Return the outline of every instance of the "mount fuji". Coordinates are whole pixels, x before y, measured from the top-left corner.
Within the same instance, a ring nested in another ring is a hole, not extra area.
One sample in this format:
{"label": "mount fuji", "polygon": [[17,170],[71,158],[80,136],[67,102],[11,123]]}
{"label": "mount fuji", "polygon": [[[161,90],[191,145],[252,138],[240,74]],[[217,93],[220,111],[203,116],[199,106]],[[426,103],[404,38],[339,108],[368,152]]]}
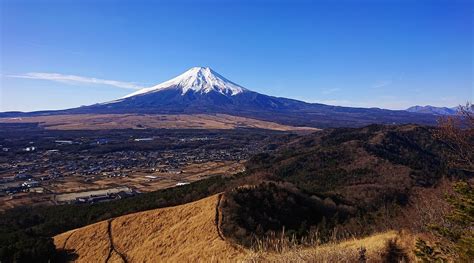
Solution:
{"label": "mount fuji", "polygon": [[208,67],[195,67],[174,78],[152,87],[139,90],[128,95],[120,99],[83,108],[82,110],[88,110],[92,109],[101,111],[116,112],[163,113],[228,113],[240,115],[250,111],[284,111],[298,108],[298,105],[307,104],[299,101],[268,96],[249,90],[227,79]]}
{"label": "mount fuji", "polygon": [[361,126],[375,123],[388,124],[413,123],[428,124],[435,124],[435,115],[400,111],[387,110],[376,108],[357,108],[334,106],[315,103],[309,103],[292,99],[269,96],[249,90],[227,79],[208,67],[193,67],[177,77],[152,87],[139,90],[119,99],[113,101],[70,109],[55,111],[46,111],[26,113],[6,113],[0,114],[4,117],[73,114],[209,114],[225,114],[275,122],[288,125],[316,127],[320,128],[345,126],[350,127]]}
{"label": "mount fuji", "polygon": [[224,95],[236,95],[248,90],[228,80],[208,67],[193,67],[182,74],[172,79],[152,87],[139,90],[124,97],[126,98],[149,93],[156,92],[168,89],[177,89],[181,91],[181,95],[185,95],[188,91],[200,93],[218,92]]}

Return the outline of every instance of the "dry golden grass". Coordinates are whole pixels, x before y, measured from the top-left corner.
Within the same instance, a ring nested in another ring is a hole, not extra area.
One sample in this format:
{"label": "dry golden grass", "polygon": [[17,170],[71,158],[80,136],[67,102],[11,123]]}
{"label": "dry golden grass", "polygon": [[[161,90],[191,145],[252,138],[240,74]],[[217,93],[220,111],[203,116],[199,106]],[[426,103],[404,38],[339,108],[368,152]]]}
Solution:
{"label": "dry golden grass", "polygon": [[97,262],[102,259],[106,259],[109,251],[109,242],[107,230],[108,222],[105,221],[87,226],[83,228],[66,232],[54,237],[54,241],[57,249],[74,250],[78,257],[77,262]]}
{"label": "dry golden grass", "polygon": [[[125,255],[128,262],[187,262],[191,261],[212,262],[239,261],[246,255],[245,251],[223,240],[219,237],[215,223],[216,207],[219,196],[215,195],[198,201],[179,206],[154,210],[132,214],[116,218],[111,223],[111,233],[115,250]],[[69,237],[64,248],[69,250],[73,249],[78,256],[77,262],[96,262],[105,261],[109,253],[110,243],[107,231],[109,222],[105,221],[64,233],[53,238],[58,249],[63,247],[65,240]],[[121,258],[113,252],[110,262],[114,261],[121,262]]]}
{"label": "dry golden grass", "polygon": [[263,121],[254,119],[223,114],[196,114],[184,115],[180,114],[174,115],[152,115],[148,114],[144,115],[130,114],[78,114],[74,115],[65,115],[45,116],[14,118],[0,118],[0,123],[38,123],[43,127],[47,129],[58,130],[90,130],[113,129],[125,129],[130,128],[134,129],[153,128],[176,129],[233,129],[241,127],[248,128],[257,128],[284,131],[316,131],[316,128],[304,127],[295,127],[267,121]]}
{"label": "dry golden grass", "polygon": [[105,261],[108,257],[110,262],[124,262],[123,257],[129,262],[358,262],[361,247],[366,250],[365,255],[368,262],[382,262],[382,258],[389,240],[396,240],[397,245],[413,260],[412,251],[415,236],[402,232],[390,231],[359,239],[348,240],[338,243],[309,247],[283,247],[282,252],[256,251],[245,249],[220,238],[216,224],[216,206],[219,199],[218,194],[198,201],[179,206],[152,210],[123,216],[108,221],[104,221],[81,228],[63,233],[53,238],[58,249],[64,248],[77,254],[76,262],[96,262]]}
{"label": "dry golden grass", "polygon": [[251,252],[244,262],[358,262],[361,248],[365,248],[365,255],[368,262],[383,262],[382,258],[389,240],[396,240],[397,243],[408,255],[412,260],[411,249],[413,247],[414,237],[406,233],[399,233],[395,231],[388,231],[388,232],[376,234],[365,238],[349,240],[334,244],[328,244],[312,247],[288,248],[279,253],[275,252]]}

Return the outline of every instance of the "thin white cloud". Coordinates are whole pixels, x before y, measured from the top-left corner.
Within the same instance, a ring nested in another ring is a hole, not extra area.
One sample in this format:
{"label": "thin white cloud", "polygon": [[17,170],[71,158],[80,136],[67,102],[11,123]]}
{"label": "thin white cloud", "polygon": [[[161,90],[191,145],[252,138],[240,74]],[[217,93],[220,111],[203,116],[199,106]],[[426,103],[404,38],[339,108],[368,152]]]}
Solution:
{"label": "thin white cloud", "polygon": [[384,109],[389,109],[396,110],[405,109],[411,106],[415,105],[406,100],[402,100],[392,96],[382,96],[376,98],[373,100],[361,101],[357,101],[341,99],[337,99],[319,100],[313,102],[316,102],[331,105],[339,106],[354,107],[371,108],[376,107]]}
{"label": "thin white cloud", "polygon": [[388,86],[392,84],[392,80],[383,80],[385,81],[380,81],[376,83],[373,86],[372,84],[372,88],[376,89],[381,88]]}
{"label": "thin white cloud", "polygon": [[328,88],[330,89],[326,89],[322,91],[322,94],[329,94],[337,92],[341,90],[340,88]]}
{"label": "thin white cloud", "polygon": [[89,77],[80,76],[74,75],[66,75],[58,73],[29,72],[31,73],[27,73],[18,75],[8,75],[8,77],[16,78],[46,80],[53,81],[72,84],[91,84],[106,85],[115,87],[119,88],[136,90],[145,88],[141,86],[134,83],[129,82],[125,82],[113,80],[108,80]]}
{"label": "thin white cloud", "polygon": [[328,105],[341,106],[355,106],[354,102],[352,101],[341,99],[343,100],[333,99],[329,99],[325,100],[316,100],[312,102],[326,104]]}

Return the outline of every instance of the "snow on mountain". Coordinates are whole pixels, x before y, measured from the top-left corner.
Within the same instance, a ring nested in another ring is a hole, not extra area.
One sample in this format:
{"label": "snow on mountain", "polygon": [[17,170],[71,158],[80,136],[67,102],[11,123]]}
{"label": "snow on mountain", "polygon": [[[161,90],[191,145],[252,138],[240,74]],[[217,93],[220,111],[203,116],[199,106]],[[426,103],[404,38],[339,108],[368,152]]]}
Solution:
{"label": "snow on mountain", "polygon": [[147,94],[168,89],[177,89],[181,90],[181,94],[183,95],[190,91],[198,93],[208,93],[212,91],[215,91],[227,96],[233,96],[245,92],[246,89],[230,81],[208,67],[193,67],[182,74],[172,79],[152,87],[139,90],[124,97],[125,98],[134,97],[132,96]]}

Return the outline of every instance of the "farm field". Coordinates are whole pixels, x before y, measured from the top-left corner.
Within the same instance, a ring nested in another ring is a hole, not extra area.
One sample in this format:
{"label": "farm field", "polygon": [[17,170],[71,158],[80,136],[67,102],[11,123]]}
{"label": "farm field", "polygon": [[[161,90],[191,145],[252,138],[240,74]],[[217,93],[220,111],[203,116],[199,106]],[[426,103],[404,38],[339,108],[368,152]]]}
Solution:
{"label": "farm field", "polygon": [[37,123],[46,129],[55,130],[97,130],[120,129],[145,129],[149,128],[160,129],[225,129],[248,128],[253,128],[283,131],[301,131],[306,132],[317,131],[318,129],[310,127],[299,127],[284,125],[269,121],[264,121],[251,118],[241,117],[224,114],[209,114],[165,115],[161,114],[153,115],[148,114],[144,115],[132,114],[76,114],[72,115],[55,115],[30,117],[0,118],[0,123]]}

